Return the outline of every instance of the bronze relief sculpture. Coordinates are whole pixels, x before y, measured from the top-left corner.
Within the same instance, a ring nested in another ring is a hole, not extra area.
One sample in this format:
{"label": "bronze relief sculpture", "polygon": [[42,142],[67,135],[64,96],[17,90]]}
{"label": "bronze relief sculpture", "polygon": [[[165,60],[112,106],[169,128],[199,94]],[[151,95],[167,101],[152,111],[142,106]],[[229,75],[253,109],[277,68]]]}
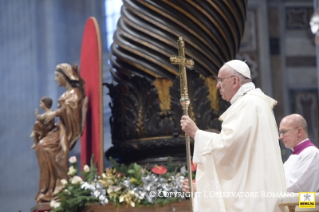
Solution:
{"label": "bronze relief sculpture", "polygon": [[40,171],[39,190],[37,195],[35,198],[38,203],[49,202],[56,197],[54,196],[61,191],[63,187],[61,183],[62,179],[68,180],[68,162],[69,152],[74,146],[76,142],[80,137],[82,133],[86,113],[87,101],[84,88],[85,81],[80,76],[77,65],[72,66],[65,63],[63,63],[56,66],[55,79],[60,87],[65,87],[66,91],[62,94],[58,100],[58,108],[54,111],[48,111],[45,113],[40,115],[42,121],[48,123],[53,121],[56,117],[60,119],[55,125],[52,130],[45,135],[35,146]]}

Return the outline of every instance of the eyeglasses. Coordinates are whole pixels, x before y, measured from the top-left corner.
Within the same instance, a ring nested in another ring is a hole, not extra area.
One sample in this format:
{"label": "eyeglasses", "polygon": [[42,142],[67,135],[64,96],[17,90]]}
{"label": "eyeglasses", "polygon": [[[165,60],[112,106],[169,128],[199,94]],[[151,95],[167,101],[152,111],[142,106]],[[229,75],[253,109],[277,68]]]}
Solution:
{"label": "eyeglasses", "polygon": [[299,127],[296,127],[291,129],[279,131],[279,136],[281,135],[285,136],[284,135],[291,130],[297,129]]}
{"label": "eyeglasses", "polygon": [[216,81],[217,79],[217,84],[219,84],[223,83],[224,80],[232,77],[237,77],[233,75],[230,76],[226,77],[215,77]]}

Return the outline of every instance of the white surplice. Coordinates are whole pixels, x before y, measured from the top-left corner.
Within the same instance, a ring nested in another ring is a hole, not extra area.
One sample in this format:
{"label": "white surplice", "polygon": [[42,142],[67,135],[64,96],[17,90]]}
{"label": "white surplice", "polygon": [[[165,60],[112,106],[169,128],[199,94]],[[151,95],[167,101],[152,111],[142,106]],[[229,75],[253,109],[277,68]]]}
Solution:
{"label": "white surplice", "polygon": [[306,147],[302,152],[297,155],[292,154],[284,164],[286,179],[287,191],[292,192],[319,192],[319,149],[313,146]]}
{"label": "white surplice", "polygon": [[272,197],[286,191],[284,172],[279,144],[278,131],[272,109],[277,102],[264,94],[260,89],[255,89],[254,83],[247,83],[242,86],[231,101],[232,105],[221,115],[222,127],[221,133],[219,134],[198,130],[195,135],[195,143],[193,161],[197,164],[196,183],[198,194],[198,204],[200,212],[253,212],[257,211],[262,212],[274,212],[281,211],[277,204],[278,197]]}

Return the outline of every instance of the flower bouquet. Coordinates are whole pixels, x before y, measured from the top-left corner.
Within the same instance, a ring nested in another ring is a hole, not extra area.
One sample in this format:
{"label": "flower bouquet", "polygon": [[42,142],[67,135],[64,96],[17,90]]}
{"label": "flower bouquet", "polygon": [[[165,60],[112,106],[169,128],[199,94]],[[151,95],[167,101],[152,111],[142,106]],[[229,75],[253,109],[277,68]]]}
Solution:
{"label": "flower bouquet", "polygon": [[[142,167],[135,163],[128,166],[117,164],[111,157],[110,159],[114,168],[107,169],[101,176],[98,176],[97,169],[92,157],[90,167],[86,165],[83,167],[82,178],[76,175],[77,171],[76,158],[72,156],[69,161],[72,165],[69,169],[69,179],[64,179],[60,181],[64,186],[63,190],[57,195],[58,199],[51,202],[52,212],[63,212],[61,211],[75,212],[93,203],[105,205],[111,202],[117,207],[124,206],[136,207],[158,205],[162,206],[168,203],[184,200],[187,196],[182,191],[181,183],[187,176],[187,171],[185,167],[179,164],[174,164],[169,157],[166,166]],[[196,168],[192,166],[193,176]]]}

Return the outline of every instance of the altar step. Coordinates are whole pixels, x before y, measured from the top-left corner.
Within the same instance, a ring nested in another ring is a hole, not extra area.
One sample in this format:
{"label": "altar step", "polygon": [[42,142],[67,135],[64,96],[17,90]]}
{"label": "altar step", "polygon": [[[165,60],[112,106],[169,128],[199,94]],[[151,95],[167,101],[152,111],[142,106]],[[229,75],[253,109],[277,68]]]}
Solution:
{"label": "altar step", "polygon": [[[140,207],[128,207],[122,206],[117,209],[112,203],[104,206],[98,205],[94,205],[87,207],[81,211],[78,212],[104,212],[108,211],[113,212],[161,212],[190,212],[190,204],[189,200],[184,200],[180,202],[170,203],[166,205],[161,207],[157,206],[150,207],[146,206]],[[39,204],[37,205],[31,209],[31,212],[45,212],[45,211],[49,212],[50,210],[50,205],[48,204]]]}

